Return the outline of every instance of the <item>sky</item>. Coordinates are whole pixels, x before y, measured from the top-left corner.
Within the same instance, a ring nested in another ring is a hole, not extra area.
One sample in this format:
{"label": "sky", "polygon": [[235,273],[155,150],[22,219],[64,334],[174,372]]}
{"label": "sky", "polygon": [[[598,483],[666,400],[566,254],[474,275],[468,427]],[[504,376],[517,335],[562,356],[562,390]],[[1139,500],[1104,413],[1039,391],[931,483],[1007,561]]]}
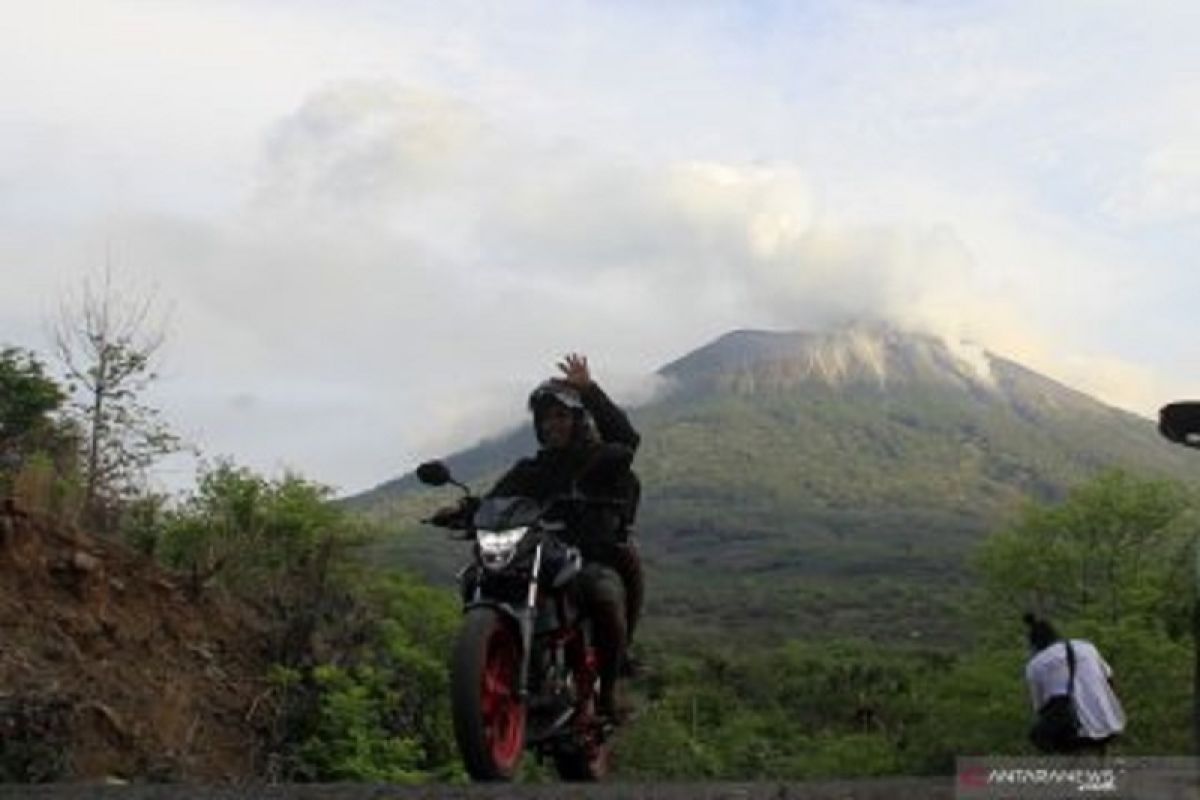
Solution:
{"label": "sky", "polygon": [[[1165,2],[668,1],[436,2],[6,0],[0,53],[0,343],[51,354],[50,328],[61,306],[107,266],[129,296],[152,296],[168,334],[150,399],[208,459],[223,457],[273,475],[289,470],[353,494],[520,421],[527,393],[567,351],[587,353],[597,378],[624,404],[653,396],[655,369],[732,329],[820,330],[855,320],[877,321],[975,343],[1146,418],[1171,399],[1200,396],[1200,343],[1191,324],[1200,274],[1200,47],[1200,4]],[[161,465],[156,478],[177,486],[195,466],[177,458]]]}

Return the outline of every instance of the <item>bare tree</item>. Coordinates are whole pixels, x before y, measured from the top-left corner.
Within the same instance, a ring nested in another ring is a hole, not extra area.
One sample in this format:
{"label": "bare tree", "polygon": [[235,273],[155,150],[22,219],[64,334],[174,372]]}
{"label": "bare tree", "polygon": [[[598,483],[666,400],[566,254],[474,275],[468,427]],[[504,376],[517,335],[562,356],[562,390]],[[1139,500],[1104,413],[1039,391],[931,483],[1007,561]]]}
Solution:
{"label": "bare tree", "polygon": [[86,507],[94,523],[106,528],[112,525],[114,513],[144,485],[145,470],[160,457],[180,449],[180,440],[165,425],[158,410],[143,403],[144,392],[158,378],[154,364],[166,338],[166,316],[160,313],[155,293],[116,285],[110,263],[99,275],[83,279],[80,294],[63,299],[53,333],[54,343],[74,399],[72,406],[84,432],[82,460]]}

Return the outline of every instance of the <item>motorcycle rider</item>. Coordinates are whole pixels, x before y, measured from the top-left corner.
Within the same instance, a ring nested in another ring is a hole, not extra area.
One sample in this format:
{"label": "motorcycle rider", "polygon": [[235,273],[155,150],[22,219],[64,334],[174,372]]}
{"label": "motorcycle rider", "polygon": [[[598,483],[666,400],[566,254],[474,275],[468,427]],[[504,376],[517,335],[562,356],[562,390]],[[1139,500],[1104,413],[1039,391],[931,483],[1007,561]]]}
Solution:
{"label": "motorcycle rider", "polygon": [[639,491],[636,476],[628,469],[641,438],[625,414],[605,393],[592,378],[586,357],[572,352],[558,365],[563,377],[548,380],[535,389],[528,400],[540,449],[534,458],[520,459],[486,495],[490,497],[520,496],[543,500],[556,495],[578,492],[588,497],[620,500],[610,504],[586,506],[572,525],[585,565],[578,582],[583,606],[592,617],[597,646],[600,652],[598,713],[617,719],[616,685],[628,642],[640,607],[642,590],[641,569],[636,549],[619,541],[636,513]]}

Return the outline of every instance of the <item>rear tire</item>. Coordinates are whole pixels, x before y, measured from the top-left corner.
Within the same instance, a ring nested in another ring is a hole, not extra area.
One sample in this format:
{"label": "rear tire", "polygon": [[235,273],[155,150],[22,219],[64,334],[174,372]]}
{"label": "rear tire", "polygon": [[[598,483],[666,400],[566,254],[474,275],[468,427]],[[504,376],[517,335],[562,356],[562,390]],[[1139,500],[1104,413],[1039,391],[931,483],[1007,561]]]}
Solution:
{"label": "rear tire", "polygon": [[451,672],[451,690],[452,712],[456,740],[467,772],[475,781],[509,781],[517,774],[525,744],[526,707],[519,697],[518,688],[521,660],[521,641],[515,622],[494,608],[473,608],[465,615],[455,649]]}

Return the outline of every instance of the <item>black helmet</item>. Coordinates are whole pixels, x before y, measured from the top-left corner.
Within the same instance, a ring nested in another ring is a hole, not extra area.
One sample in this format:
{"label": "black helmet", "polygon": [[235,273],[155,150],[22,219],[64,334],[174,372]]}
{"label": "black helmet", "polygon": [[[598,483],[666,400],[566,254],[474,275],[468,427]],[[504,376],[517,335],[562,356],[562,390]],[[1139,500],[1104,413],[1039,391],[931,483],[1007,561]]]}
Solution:
{"label": "black helmet", "polygon": [[531,394],[528,401],[529,409],[537,418],[549,403],[558,403],[573,411],[582,411],[584,406],[578,390],[563,380],[557,379],[550,379],[540,384]]}
{"label": "black helmet", "polygon": [[578,441],[593,438],[594,422],[585,407],[579,391],[572,385],[561,379],[549,379],[536,387],[529,397],[528,406],[534,418],[535,434],[539,443],[544,445],[540,422],[542,417],[548,407],[555,404],[565,407],[571,412],[575,420],[574,439]]}

